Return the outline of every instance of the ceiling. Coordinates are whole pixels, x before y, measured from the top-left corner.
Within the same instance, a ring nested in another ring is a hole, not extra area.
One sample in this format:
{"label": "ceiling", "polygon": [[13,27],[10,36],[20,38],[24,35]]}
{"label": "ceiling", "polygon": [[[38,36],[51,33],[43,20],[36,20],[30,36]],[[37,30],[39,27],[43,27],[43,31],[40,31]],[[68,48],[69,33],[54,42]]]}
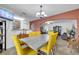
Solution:
{"label": "ceiling", "polygon": [[[35,15],[37,11],[38,12],[40,9],[40,4],[0,4],[0,7],[6,8],[10,10],[16,14],[22,17],[23,17],[27,18],[25,19],[30,21],[38,19]],[[47,16],[51,16],[54,15],[68,11],[73,10],[79,8],[79,4],[43,4],[43,11],[45,11],[47,15]]]}

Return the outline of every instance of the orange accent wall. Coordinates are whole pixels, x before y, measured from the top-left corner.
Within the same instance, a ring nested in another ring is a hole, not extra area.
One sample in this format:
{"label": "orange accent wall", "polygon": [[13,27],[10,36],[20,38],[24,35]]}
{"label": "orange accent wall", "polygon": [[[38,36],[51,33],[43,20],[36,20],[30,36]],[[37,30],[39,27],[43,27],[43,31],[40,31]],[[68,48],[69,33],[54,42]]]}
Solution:
{"label": "orange accent wall", "polygon": [[35,30],[33,31],[39,31],[40,29],[40,25],[45,22],[49,20],[53,20],[64,19],[76,19],[77,21],[77,28],[78,26],[77,30],[79,33],[79,9],[74,9],[76,10],[73,10],[66,12],[55,15],[54,16],[50,16],[46,18],[42,19],[38,19],[30,22],[30,25],[34,24]]}

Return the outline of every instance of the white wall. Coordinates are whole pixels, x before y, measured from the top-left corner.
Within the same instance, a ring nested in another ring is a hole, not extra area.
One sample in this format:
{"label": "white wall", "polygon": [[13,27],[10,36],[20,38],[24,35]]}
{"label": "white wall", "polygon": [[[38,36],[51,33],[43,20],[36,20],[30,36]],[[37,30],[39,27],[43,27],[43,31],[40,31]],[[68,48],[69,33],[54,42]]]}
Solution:
{"label": "white wall", "polygon": [[12,29],[12,21],[6,21],[6,47],[7,49],[13,47],[14,45],[12,39],[12,38],[14,31]]}

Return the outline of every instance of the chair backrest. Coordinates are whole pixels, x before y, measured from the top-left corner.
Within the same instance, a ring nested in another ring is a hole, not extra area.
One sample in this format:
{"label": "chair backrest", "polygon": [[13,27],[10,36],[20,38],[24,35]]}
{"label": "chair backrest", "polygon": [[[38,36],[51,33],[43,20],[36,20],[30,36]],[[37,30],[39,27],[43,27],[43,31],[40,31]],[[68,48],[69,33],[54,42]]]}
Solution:
{"label": "chair backrest", "polygon": [[13,36],[13,40],[16,50],[17,54],[20,55],[21,55],[23,51],[22,52],[22,47],[21,47],[18,37],[17,39],[17,35],[15,35]]}
{"label": "chair backrest", "polygon": [[48,31],[48,34],[51,35],[56,34],[52,31]]}
{"label": "chair backrest", "polygon": [[52,33],[48,33],[49,37],[47,49],[49,55],[51,51],[51,50],[54,46],[56,43],[56,41],[58,33],[56,33],[50,32]]}
{"label": "chair backrest", "polygon": [[40,32],[31,32],[30,31],[29,36],[36,36],[40,35]]}

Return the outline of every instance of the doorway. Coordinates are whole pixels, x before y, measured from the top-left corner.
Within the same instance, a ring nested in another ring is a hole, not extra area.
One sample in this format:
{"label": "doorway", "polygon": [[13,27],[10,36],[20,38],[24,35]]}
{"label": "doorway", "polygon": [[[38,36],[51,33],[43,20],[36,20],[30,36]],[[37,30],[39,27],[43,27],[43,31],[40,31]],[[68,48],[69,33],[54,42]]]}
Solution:
{"label": "doorway", "polygon": [[1,51],[6,50],[6,21],[0,21],[0,52],[3,52]]}

